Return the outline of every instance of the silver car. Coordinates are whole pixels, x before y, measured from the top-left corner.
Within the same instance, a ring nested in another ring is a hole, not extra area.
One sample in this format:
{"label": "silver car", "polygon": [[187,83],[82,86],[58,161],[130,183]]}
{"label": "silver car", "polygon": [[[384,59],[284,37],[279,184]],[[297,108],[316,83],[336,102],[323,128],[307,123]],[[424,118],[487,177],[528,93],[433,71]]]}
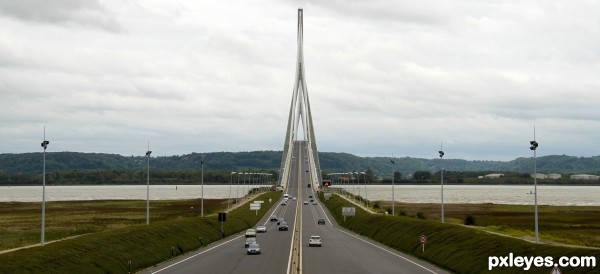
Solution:
{"label": "silver car", "polygon": [[255,243],[254,244],[250,244],[247,249],[247,255],[257,254],[261,254],[261,250],[259,244]]}
{"label": "silver car", "polygon": [[245,246],[246,248],[249,247],[250,244],[256,244],[257,242],[256,243],[256,238],[252,237],[250,238],[246,238],[245,241]]}

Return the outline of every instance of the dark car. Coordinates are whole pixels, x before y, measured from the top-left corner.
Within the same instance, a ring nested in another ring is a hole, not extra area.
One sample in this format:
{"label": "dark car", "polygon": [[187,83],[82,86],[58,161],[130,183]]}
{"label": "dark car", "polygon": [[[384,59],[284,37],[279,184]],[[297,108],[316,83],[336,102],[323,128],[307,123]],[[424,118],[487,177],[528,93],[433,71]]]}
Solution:
{"label": "dark car", "polygon": [[317,222],[318,225],[325,225],[326,223],[324,218],[319,218]]}
{"label": "dark car", "polygon": [[286,222],[281,222],[279,226],[279,231],[288,231],[288,226]]}
{"label": "dark car", "polygon": [[247,248],[247,253],[248,255],[257,254],[261,254],[261,250],[259,244],[255,243],[254,244],[250,244]]}

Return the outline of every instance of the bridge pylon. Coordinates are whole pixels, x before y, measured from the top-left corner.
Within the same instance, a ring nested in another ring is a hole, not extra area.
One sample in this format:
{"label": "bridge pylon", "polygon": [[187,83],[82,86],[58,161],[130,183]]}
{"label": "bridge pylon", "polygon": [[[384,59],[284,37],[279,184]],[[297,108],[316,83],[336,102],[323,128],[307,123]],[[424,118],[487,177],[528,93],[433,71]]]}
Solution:
{"label": "bridge pylon", "polygon": [[[305,76],[305,68],[303,54],[303,9],[299,7],[298,12],[297,39],[297,49],[296,72],[295,81],[290,109],[282,158],[279,179],[279,185],[285,188],[289,180],[290,171],[294,158],[294,142],[299,140],[299,127],[302,123],[303,139],[306,144],[306,153],[308,160],[308,167],[310,180],[314,187],[319,187],[322,181],[320,166],[309,100]],[[302,159],[298,159],[299,163]]]}

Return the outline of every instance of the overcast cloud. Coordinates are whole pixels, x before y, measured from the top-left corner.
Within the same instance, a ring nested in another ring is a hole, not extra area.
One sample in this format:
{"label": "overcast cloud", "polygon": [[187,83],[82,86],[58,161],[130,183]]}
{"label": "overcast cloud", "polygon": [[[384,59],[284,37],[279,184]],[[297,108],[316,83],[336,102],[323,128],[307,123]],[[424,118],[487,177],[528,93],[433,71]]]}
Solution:
{"label": "overcast cloud", "polygon": [[44,124],[50,151],[73,151],[143,155],[148,139],[155,155],[169,156],[194,152],[282,150],[295,73],[297,7],[304,7],[304,49],[308,89],[319,151],[344,152],[365,156],[436,157],[441,140],[448,158],[479,160],[505,160],[531,156],[527,142],[533,138],[533,126],[540,144],[538,155],[566,154],[576,156],[600,155],[600,27],[600,1],[384,1],[273,1],[204,1],[0,0],[0,153],[40,152]]}

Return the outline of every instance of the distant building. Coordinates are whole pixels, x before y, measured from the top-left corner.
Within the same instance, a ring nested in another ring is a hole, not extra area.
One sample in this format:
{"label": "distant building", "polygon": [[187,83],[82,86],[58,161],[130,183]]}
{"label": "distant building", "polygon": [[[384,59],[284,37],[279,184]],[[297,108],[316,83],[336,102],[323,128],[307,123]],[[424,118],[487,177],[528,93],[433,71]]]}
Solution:
{"label": "distant building", "polygon": [[546,174],[540,173],[535,173],[530,176],[533,178],[542,179],[546,179],[550,177]]}
{"label": "distant building", "polygon": [[548,174],[548,179],[561,179],[562,177],[562,175],[558,173],[550,173],[552,174]]}
{"label": "distant building", "polygon": [[494,173],[496,174],[488,174],[483,176],[483,178],[501,178],[505,176],[504,174]]}
{"label": "distant building", "polygon": [[570,179],[587,180],[596,180],[600,179],[600,176],[597,175],[581,174],[570,175]]}

